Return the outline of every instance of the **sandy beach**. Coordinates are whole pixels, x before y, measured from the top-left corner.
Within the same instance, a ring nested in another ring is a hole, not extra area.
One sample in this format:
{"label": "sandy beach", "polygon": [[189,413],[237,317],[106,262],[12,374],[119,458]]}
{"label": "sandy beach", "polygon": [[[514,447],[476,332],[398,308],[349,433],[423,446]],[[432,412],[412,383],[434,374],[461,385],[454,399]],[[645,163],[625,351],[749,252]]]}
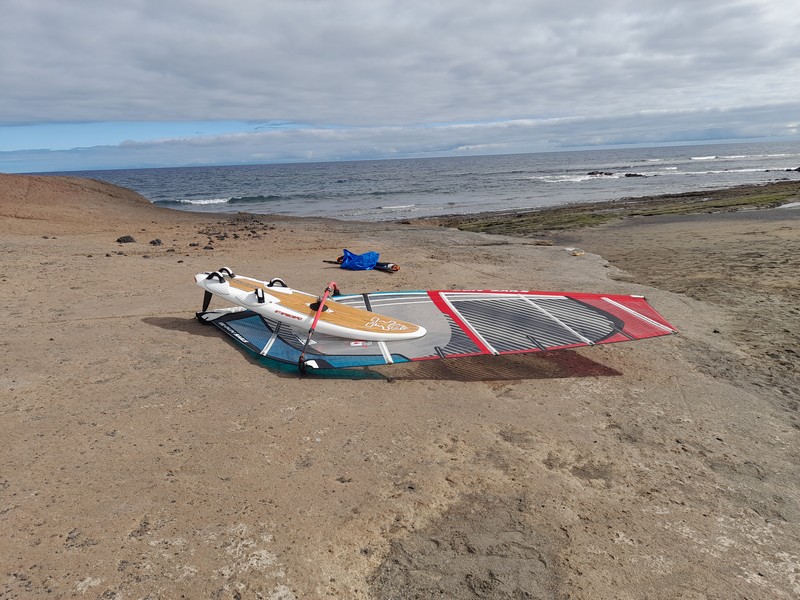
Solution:
{"label": "sandy beach", "polygon": [[[3,328],[0,386],[0,599],[50,598],[377,599],[433,598],[642,599],[790,599],[800,596],[800,225],[800,209],[780,207],[686,215],[629,216],[591,227],[513,236],[464,231],[434,223],[363,223],[246,215],[203,215],[157,208],[135,193],[103,183],[71,178],[0,174]],[[641,294],[680,331],[678,335],[632,343],[533,355],[452,360],[374,368],[375,378],[308,376],[261,366],[213,329],[194,320],[203,296],[192,275],[225,266],[258,278],[282,277],[293,288],[319,292],[333,278],[344,292],[416,289],[526,289]],[[345,271],[322,261],[336,258],[344,247],[356,252],[374,250],[403,268],[396,274]]]}

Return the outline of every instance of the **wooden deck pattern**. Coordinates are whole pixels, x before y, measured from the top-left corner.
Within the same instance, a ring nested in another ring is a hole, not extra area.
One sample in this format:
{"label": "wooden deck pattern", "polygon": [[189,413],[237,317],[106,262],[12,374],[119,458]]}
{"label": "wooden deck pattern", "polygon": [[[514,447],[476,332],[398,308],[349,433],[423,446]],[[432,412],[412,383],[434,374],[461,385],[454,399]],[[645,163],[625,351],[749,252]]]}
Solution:
{"label": "wooden deck pattern", "polygon": [[[420,326],[394,318],[339,303],[329,297],[325,303],[329,310],[324,310],[320,316],[321,321],[358,331],[371,332],[380,331],[389,335],[393,333],[406,334],[420,330]],[[279,305],[296,312],[313,317],[317,311],[309,306],[317,302],[318,297],[310,294],[292,289],[292,294],[278,292],[276,287],[270,287],[259,281],[244,277],[238,276],[232,279],[226,279],[232,287],[247,292],[253,292],[259,288],[268,294],[279,299]]]}

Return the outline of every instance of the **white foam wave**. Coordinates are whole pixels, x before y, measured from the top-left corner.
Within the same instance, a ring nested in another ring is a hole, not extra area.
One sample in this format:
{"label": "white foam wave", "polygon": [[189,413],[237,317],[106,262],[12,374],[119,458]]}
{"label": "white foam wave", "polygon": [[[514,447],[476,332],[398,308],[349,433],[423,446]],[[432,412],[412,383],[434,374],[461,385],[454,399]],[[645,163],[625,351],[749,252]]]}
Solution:
{"label": "white foam wave", "polygon": [[405,205],[382,206],[378,207],[383,210],[403,210],[412,208],[416,206],[415,204],[409,204]]}
{"label": "white foam wave", "polygon": [[211,199],[182,199],[176,201],[183,204],[204,205],[224,204],[229,202],[229,198],[215,198]]}
{"label": "white foam wave", "polygon": [[550,183],[572,183],[595,180],[602,179],[618,179],[625,176],[624,175],[616,174],[604,175],[606,174],[596,175],[567,175],[545,176],[534,176],[529,179]]}

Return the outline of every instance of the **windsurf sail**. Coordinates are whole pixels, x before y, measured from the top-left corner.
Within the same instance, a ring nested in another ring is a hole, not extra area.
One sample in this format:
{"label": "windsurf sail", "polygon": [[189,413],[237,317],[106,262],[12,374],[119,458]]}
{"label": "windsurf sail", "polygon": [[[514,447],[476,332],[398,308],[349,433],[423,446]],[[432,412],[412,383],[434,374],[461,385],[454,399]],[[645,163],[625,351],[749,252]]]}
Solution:
{"label": "windsurf sail", "polygon": [[239,307],[199,312],[196,317],[203,322],[212,324],[253,353],[295,366],[302,357],[307,368],[329,369],[383,365],[395,363],[484,355],[499,355],[547,351],[645,339],[677,333],[675,329],[641,296],[527,291],[464,290],[435,290],[429,291],[381,292],[337,296],[337,302],[422,325],[428,332],[420,338],[387,342],[361,341],[316,333],[311,343],[306,344],[307,332]]}

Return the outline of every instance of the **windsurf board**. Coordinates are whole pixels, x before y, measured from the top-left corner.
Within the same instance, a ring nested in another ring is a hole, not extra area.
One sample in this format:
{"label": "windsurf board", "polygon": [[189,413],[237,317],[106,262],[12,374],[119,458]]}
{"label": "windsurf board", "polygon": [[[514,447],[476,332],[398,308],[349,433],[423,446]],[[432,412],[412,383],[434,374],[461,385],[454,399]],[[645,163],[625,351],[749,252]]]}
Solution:
{"label": "windsurf board", "polygon": [[[319,297],[282,285],[233,274],[228,268],[219,271],[200,273],[195,276],[195,283],[203,289],[227,301],[250,310],[266,318],[308,332],[318,311]],[[342,338],[375,341],[409,340],[421,337],[426,334],[425,328],[414,323],[378,313],[347,303],[340,303],[335,297],[326,299],[316,327],[318,333]]]}

